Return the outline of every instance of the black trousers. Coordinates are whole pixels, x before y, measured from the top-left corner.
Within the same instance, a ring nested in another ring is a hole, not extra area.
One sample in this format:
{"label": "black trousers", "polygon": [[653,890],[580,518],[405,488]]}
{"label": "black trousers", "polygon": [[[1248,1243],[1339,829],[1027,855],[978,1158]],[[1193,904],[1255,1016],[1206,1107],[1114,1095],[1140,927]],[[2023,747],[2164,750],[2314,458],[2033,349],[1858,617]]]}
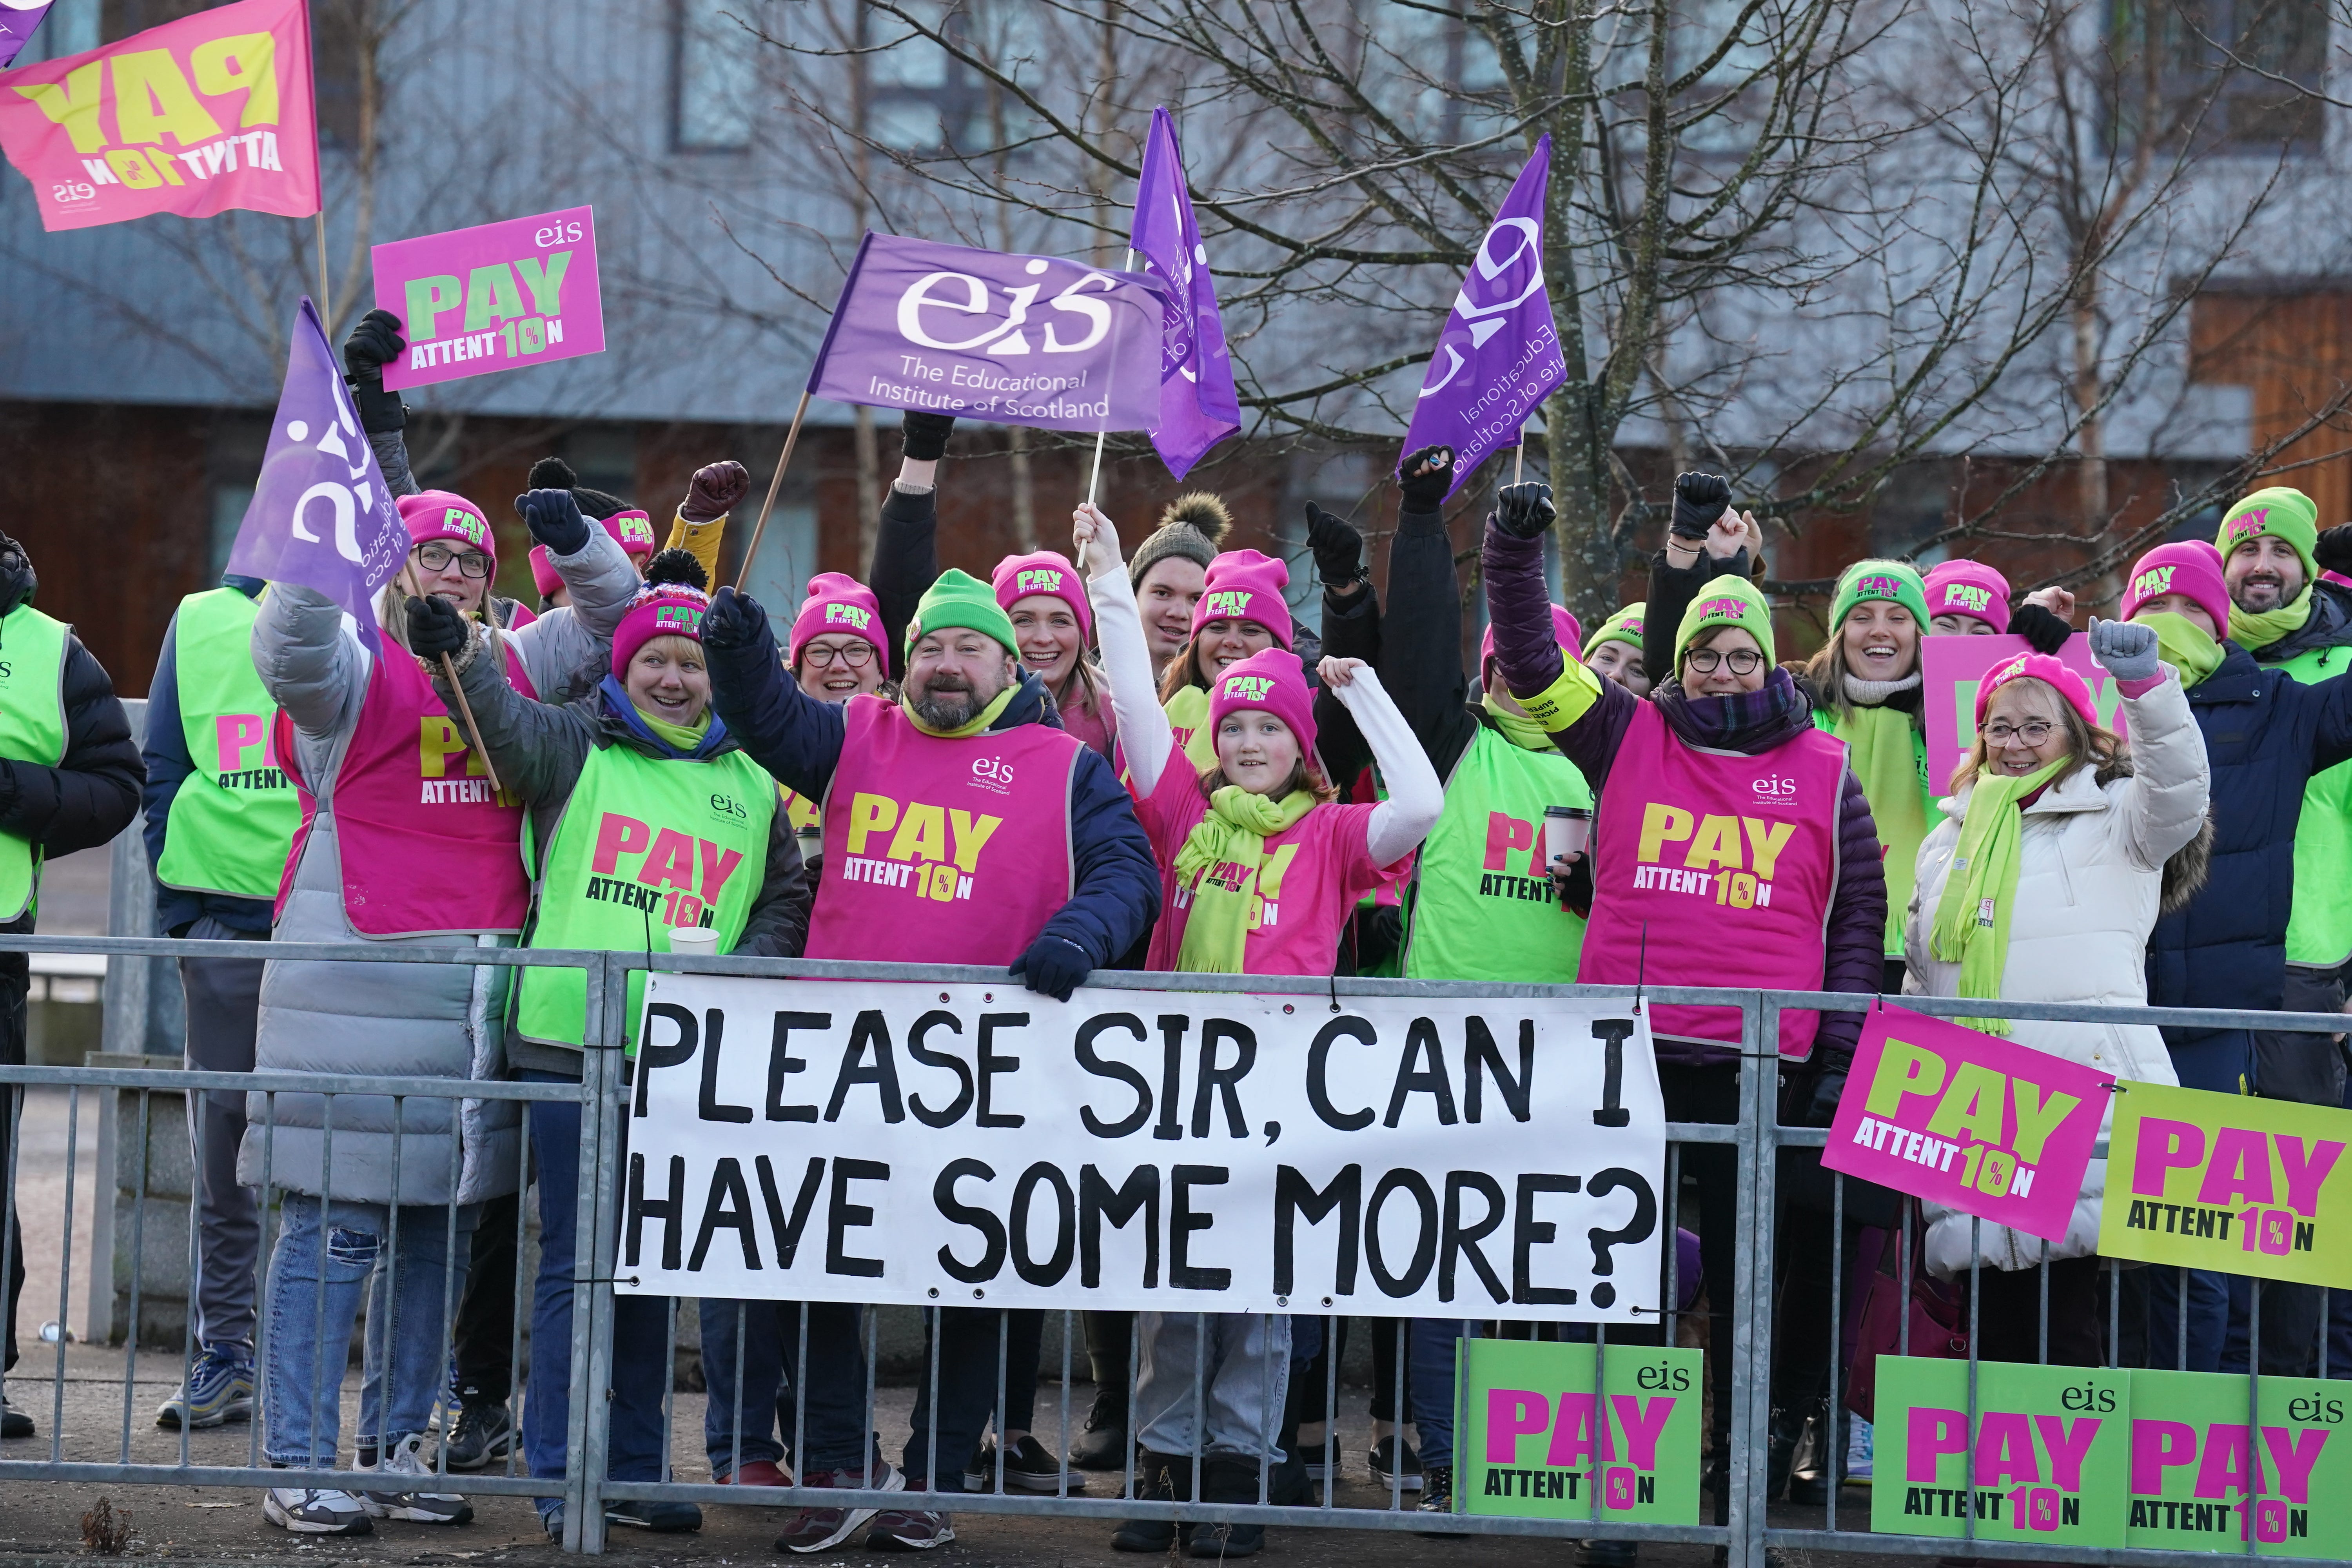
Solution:
{"label": "black trousers", "polygon": [[518,1192],[483,1203],[471,1242],[471,1262],[454,1331],[456,1384],[461,1402],[467,1405],[496,1405],[507,1404],[512,1395],[514,1336],[516,1321],[515,1272],[521,1229],[521,1194]]}
{"label": "black trousers", "polygon": [[[0,1314],[0,1372],[13,1367],[17,1363],[16,1325],[19,1299],[26,1280],[24,1232],[16,1211],[15,1184],[10,1176],[24,1096],[23,1085],[0,1086],[0,1183],[6,1184],[5,1216],[0,1216],[0,1234],[7,1251],[5,1287],[5,1314]],[[0,1065],[23,1066],[26,1060],[26,1001],[28,986],[28,954],[0,952]],[[10,934],[31,930],[30,918],[0,928]]]}

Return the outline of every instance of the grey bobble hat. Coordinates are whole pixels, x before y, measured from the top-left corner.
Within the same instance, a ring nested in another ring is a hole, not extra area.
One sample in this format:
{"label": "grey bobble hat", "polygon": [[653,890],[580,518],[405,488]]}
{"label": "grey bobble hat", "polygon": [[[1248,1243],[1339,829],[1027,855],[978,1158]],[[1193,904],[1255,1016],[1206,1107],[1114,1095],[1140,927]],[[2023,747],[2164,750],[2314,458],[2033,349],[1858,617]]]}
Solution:
{"label": "grey bobble hat", "polygon": [[1180,496],[1164,510],[1159,528],[1141,542],[1129,561],[1130,584],[1139,587],[1144,576],[1159,561],[1173,556],[1191,560],[1205,570],[1217,555],[1233,520],[1223,500],[1211,493],[1195,491]]}

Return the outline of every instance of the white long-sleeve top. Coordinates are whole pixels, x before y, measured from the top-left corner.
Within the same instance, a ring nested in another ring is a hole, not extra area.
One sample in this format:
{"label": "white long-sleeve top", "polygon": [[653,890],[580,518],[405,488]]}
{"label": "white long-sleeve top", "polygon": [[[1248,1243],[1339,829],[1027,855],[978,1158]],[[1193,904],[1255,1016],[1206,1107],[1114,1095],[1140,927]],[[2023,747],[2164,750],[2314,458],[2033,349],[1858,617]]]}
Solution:
{"label": "white long-sleeve top", "polygon": [[[1388,795],[1373,810],[1367,827],[1368,848],[1375,860],[1383,865],[1398,862],[1418,847],[1434,826],[1443,808],[1443,786],[1420,743],[1369,665],[1346,686],[1330,689],[1350,712],[1371,752]],[[1148,647],[1132,588],[1123,567],[1087,580],[1128,770],[1139,794],[1149,796],[1177,753],[1172,728],[1157,699]]]}

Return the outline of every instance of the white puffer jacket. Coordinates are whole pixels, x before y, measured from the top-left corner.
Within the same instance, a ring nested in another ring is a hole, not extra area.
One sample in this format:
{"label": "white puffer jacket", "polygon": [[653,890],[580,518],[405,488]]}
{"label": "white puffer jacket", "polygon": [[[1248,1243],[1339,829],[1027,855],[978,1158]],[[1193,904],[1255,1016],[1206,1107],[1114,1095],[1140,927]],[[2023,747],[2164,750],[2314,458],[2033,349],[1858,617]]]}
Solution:
{"label": "white puffer jacket", "polygon": [[[2021,1002],[2147,1005],[2145,949],[2158,911],[2166,860],[2195,840],[2206,821],[2210,773],[2203,742],[2182,688],[2168,668],[2163,683],[2123,703],[2135,773],[2100,786],[2092,767],[2077,768],[2023,810],[2020,874],[2000,995]],[[2015,1042],[2131,1079],[2171,1085],[2178,1081],[2160,1032],[2155,1026],[2017,1020],[2011,1022]],[[1959,965],[1929,957],[1929,939],[1972,788],[1939,804],[1946,816],[1921,846],[1906,930],[1907,994],[1958,996]],[[1928,1204],[1926,1255],[1930,1271],[1947,1278],[1969,1266],[1970,1217]],[[2106,1163],[2094,1160],[2064,1238],[2049,1248],[2053,1260],[2095,1254]],[[2014,1270],[2039,1267],[2042,1239],[1988,1223],[1981,1229],[1979,1255],[1987,1267]]]}

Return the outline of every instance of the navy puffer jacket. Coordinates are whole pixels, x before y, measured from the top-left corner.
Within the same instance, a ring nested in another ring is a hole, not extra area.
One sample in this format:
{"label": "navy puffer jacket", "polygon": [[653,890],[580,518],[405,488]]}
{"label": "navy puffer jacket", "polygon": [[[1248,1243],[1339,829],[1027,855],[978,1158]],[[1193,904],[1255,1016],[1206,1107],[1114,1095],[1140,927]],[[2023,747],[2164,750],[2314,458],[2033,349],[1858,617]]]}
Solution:
{"label": "navy puffer jacket", "polygon": [[[2223,664],[2187,693],[2205,742],[2210,771],[2212,843],[2205,884],[2185,905],[2164,915],[2152,931],[2147,955],[2148,1001],[2158,1006],[2276,1009],[2282,1006],[2286,969],[2284,947],[2294,889],[2294,842],[2308,783],[2315,773],[2352,757],[2352,677],[2339,676],[2312,686],[2299,683],[2227,641]],[[2167,1044],[2177,1047],[2205,1038],[2211,1031],[2167,1027]]]}

